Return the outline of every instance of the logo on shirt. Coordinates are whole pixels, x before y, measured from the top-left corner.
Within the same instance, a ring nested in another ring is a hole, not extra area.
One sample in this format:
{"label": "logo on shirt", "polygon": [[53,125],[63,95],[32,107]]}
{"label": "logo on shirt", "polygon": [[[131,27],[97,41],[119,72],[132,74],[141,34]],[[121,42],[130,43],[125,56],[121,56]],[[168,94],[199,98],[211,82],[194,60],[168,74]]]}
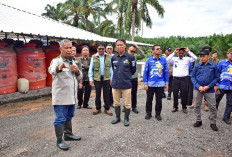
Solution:
{"label": "logo on shirt", "polygon": [[228,69],[224,72],[222,72],[220,77],[221,79],[221,81],[226,80],[232,81],[232,65],[230,65],[226,68]]}
{"label": "logo on shirt", "polygon": [[127,59],[122,62],[125,64],[129,64],[129,61]]}
{"label": "logo on shirt", "polygon": [[156,62],[152,68],[152,71],[150,72],[151,78],[155,76],[157,76],[161,77],[162,76],[162,72],[163,66],[160,62]]}
{"label": "logo on shirt", "polygon": [[132,66],[135,66],[136,61],[132,61]]}

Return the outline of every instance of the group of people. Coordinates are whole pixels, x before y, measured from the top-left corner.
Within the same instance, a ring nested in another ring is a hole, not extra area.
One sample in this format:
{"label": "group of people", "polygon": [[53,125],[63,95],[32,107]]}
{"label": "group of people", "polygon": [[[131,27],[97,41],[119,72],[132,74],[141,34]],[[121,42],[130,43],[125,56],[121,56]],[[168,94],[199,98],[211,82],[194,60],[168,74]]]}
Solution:
{"label": "group of people", "polygon": [[[49,73],[53,75],[52,92],[52,102],[55,114],[54,126],[57,139],[57,146],[63,150],[68,150],[68,146],[63,140],[81,140],[81,136],[77,136],[72,133],[72,125],[71,121],[75,110],[75,104],[78,104],[77,109],[85,108],[92,109],[89,102],[92,86],[94,85],[96,91],[95,104],[96,108],[93,112],[93,115],[98,115],[101,111],[102,104],[101,101],[101,90],[103,89],[104,110],[105,114],[111,116],[114,114],[110,111],[110,107],[114,107],[116,118],[110,123],[115,124],[121,122],[121,111],[125,112],[124,121],[124,126],[129,126],[130,122],[129,117],[131,109],[135,113],[139,113],[137,105],[138,72],[136,69],[136,61],[145,58],[144,52],[135,44],[126,49],[126,41],[123,39],[118,39],[116,42],[117,53],[113,53],[113,46],[100,42],[97,45],[97,53],[89,58],[89,46],[83,46],[81,51],[82,56],[78,58],[75,57],[76,53],[76,49],[69,40],[65,39],[60,42],[60,56],[52,60],[49,69]],[[156,120],[161,120],[162,100],[164,90],[168,91],[167,99],[171,100],[171,93],[173,92],[174,101],[172,113],[178,111],[178,98],[180,93],[182,108],[183,113],[187,113],[187,105],[189,105],[189,100],[193,101],[195,105],[195,111],[197,119],[196,123],[194,123],[194,127],[198,127],[202,125],[200,110],[201,103],[203,96],[208,103],[210,112],[211,128],[215,131],[219,130],[216,125],[217,108],[219,103],[225,93],[227,94],[227,98],[226,109],[223,120],[230,125],[230,114],[232,110],[232,96],[231,92],[232,88],[232,49],[228,50],[227,59],[220,62],[218,66],[214,63],[210,61],[209,50],[203,49],[199,52],[200,58],[200,62],[190,71],[191,64],[197,60],[197,56],[187,48],[177,48],[171,55],[171,48],[167,48],[165,57],[160,56],[162,51],[160,45],[154,45],[152,48],[152,57],[148,58],[145,64],[143,76],[144,87],[147,93],[146,106],[146,114],[145,119],[149,120],[152,116],[152,104],[154,93],[156,97],[155,116]],[[190,95],[190,81],[194,90],[194,99]],[[124,107],[121,110],[120,99],[123,96]],[[214,92],[220,90],[220,94],[216,95],[216,100]],[[139,50],[139,54],[136,54],[136,50]],[[187,51],[188,56],[184,56]],[[174,57],[176,53],[179,57]]]}

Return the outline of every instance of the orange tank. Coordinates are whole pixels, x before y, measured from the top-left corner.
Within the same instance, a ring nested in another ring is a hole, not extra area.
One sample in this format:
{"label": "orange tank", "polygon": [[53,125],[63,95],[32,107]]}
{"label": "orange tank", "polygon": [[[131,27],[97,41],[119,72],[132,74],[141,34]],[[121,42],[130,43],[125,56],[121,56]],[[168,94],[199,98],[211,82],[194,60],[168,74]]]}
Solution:
{"label": "orange tank", "polygon": [[17,54],[18,76],[20,78],[25,78],[29,80],[29,88],[30,90],[34,90],[44,88],[46,87],[46,73],[45,54],[42,49],[43,48],[36,48],[37,45],[33,43],[26,43],[28,44],[24,44],[24,48],[20,48],[16,49]]}
{"label": "orange tank", "polygon": [[46,70],[47,75],[46,82],[47,86],[52,86],[52,76],[48,71],[48,69],[52,60],[53,59],[60,55],[59,46],[59,44],[52,44],[54,45],[49,45],[51,46],[45,49],[46,59],[46,68],[47,72]]}
{"label": "orange tank", "polygon": [[16,58],[16,54],[12,48],[13,47],[6,47],[7,44],[3,42],[1,42],[0,45],[0,94],[6,94],[14,92],[17,90],[17,67]]}

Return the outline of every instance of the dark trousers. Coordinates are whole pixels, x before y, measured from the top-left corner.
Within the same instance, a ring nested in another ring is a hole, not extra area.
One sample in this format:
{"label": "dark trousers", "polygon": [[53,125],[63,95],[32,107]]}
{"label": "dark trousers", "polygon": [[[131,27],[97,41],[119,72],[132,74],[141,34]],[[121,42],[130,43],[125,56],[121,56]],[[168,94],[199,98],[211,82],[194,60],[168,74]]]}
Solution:
{"label": "dark trousers", "polygon": [[188,98],[187,105],[190,105],[188,106],[192,105],[193,99],[193,84],[191,80],[191,78],[192,77],[188,76]]}
{"label": "dark trousers", "polygon": [[131,80],[132,84],[131,97],[132,108],[136,108],[137,106],[137,94],[138,82],[138,78],[135,78]]}
{"label": "dark trousers", "polygon": [[156,115],[160,115],[162,108],[162,95],[164,87],[148,87],[147,95],[146,106],[146,113],[149,115],[151,115],[152,111],[152,105],[154,93],[155,93],[156,101],[155,109]]}
{"label": "dark trousers", "polygon": [[170,97],[173,90],[173,76],[171,76],[169,77],[168,88],[168,94]]}
{"label": "dark trousers", "polygon": [[220,89],[220,94],[216,95],[216,107],[218,110],[219,104],[225,93],[226,93],[226,106],[223,118],[224,119],[226,120],[230,118],[230,115],[232,111],[232,90],[226,90]]}
{"label": "dark trousers", "polygon": [[[80,90],[80,88],[78,88],[78,104],[80,107],[83,103],[83,107],[87,107],[88,105],[89,100],[91,92],[91,87],[89,83],[89,81],[83,81],[83,86]],[[84,103],[83,100],[83,93],[84,95]]]}
{"label": "dark trousers", "polygon": [[182,105],[182,109],[186,109],[188,107],[186,107],[188,99],[188,77],[174,77],[173,80],[173,89],[174,101],[174,105],[173,107],[177,109],[178,109],[178,94],[180,90],[181,101]]}
{"label": "dark trousers", "polygon": [[54,105],[55,119],[53,124],[54,126],[58,126],[62,125],[67,121],[71,121],[73,116],[74,116],[75,109],[75,105]]}
{"label": "dark trousers", "polygon": [[101,77],[101,81],[94,81],[95,88],[96,92],[96,96],[95,101],[96,109],[99,110],[101,109],[101,90],[103,87],[103,94],[104,104],[105,110],[109,110],[110,107],[109,96],[110,80],[108,80],[104,81],[103,78],[104,77]]}
{"label": "dark trousers", "polygon": [[113,101],[114,103],[113,99],[112,88],[110,84],[109,94],[109,98],[110,106],[113,106]]}

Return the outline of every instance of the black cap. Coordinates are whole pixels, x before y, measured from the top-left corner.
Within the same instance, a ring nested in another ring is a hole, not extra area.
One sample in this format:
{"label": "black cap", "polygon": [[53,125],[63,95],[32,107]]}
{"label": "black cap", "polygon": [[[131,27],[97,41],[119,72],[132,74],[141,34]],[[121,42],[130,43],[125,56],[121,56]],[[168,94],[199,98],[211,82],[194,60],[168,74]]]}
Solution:
{"label": "black cap", "polygon": [[178,50],[184,50],[184,52],[186,48],[182,47]]}
{"label": "black cap", "polygon": [[169,47],[167,48],[166,49],[166,50],[171,51],[173,49]]}
{"label": "black cap", "polygon": [[209,55],[210,51],[206,50],[201,50],[198,55]]}
{"label": "black cap", "polygon": [[209,50],[211,53],[212,48],[210,46],[206,46],[201,49],[203,50]]}

